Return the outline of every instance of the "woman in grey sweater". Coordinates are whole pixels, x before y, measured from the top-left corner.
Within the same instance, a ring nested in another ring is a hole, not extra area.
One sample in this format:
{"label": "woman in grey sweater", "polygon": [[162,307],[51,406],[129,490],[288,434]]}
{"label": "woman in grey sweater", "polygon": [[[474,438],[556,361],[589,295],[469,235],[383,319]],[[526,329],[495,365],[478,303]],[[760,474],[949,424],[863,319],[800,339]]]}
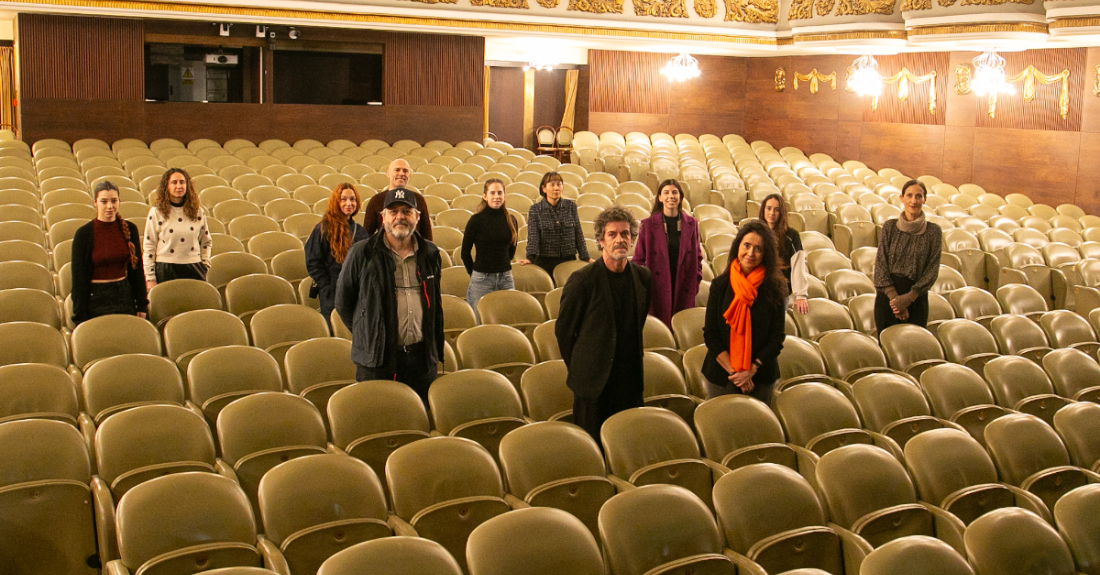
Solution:
{"label": "woman in grey sweater", "polygon": [[926,327],[929,313],[928,292],[937,279],[940,263],[942,232],[939,226],[926,220],[923,210],[927,192],[924,183],[911,179],[902,189],[901,200],[903,211],[897,219],[891,219],[884,224],[880,236],[873,278],[876,289],[875,312],[876,327],[879,333],[897,323],[908,323]]}

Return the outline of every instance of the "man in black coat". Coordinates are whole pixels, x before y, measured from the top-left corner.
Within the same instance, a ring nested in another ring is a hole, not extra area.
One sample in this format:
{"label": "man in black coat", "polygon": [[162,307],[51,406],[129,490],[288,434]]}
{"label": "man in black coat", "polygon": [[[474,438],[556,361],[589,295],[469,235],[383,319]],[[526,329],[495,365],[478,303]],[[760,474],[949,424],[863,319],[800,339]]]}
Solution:
{"label": "man in black coat", "polygon": [[650,304],[650,271],[629,261],[630,248],[637,237],[638,223],[630,211],[618,206],[603,210],[594,223],[596,239],[600,246],[601,257],[573,274],[564,287],[555,329],[560,351],[568,370],[567,384],[574,394],[574,422],[588,432],[599,444],[601,426],[606,419],[617,412],[643,405],[643,330]]}

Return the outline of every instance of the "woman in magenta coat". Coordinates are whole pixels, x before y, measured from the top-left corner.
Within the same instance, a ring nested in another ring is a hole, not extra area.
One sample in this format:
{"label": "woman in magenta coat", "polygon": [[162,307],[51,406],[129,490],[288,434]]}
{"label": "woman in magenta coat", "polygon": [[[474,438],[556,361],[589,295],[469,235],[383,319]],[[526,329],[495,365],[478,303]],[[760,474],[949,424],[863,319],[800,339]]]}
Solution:
{"label": "woman in magenta coat", "polygon": [[671,317],[681,310],[693,307],[701,279],[701,266],[702,258],[697,221],[692,217],[682,212],[683,191],[676,179],[667,179],[658,186],[656,200],[650,217],[642,221],[632,262],[648,267],[652,273],[650,313],[671,327]]}

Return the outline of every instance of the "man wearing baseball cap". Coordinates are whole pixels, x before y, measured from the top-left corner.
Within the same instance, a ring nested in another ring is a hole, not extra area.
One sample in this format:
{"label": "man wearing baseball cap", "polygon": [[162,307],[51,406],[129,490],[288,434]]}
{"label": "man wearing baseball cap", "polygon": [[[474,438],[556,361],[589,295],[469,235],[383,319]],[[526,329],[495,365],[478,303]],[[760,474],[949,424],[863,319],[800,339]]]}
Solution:
{"label": "man wearing baseball cap", "polygon": [[345,325],[349,326],[353,334],[351,359],[357,365],[357,381],[380,379],[400,381],[413,388],[426,404],[428,389],[436,374],[438,362],[442,359],[444,342],[440,288],[441,258],[438,248],[416,231],[419,219],[427,216],[418,211],[413,191],[396,187],[385,192],[381,228],[367,240],[357,243],[349,250],[336,287],[335,307]]}

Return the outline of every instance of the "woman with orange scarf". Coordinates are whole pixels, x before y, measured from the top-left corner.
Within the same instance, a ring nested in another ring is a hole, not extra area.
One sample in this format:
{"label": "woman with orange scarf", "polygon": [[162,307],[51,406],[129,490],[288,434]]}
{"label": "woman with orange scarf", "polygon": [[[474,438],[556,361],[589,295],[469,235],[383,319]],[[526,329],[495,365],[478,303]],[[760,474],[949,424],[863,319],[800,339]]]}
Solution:
{"label": "woman with orange scarf", "polygon": [[728,268],[711,283],[703,333],[708,351],[701,370],[707,380],[708,396],[712,398],[723,394],[747,394],[767,403],[771,397],[773,386],[779,375],[778,359],[785,337],[786,284],[779,261],[775,235],[764,223],[754,220],[743,224],[730,249],[737,257],[730,260]]}

